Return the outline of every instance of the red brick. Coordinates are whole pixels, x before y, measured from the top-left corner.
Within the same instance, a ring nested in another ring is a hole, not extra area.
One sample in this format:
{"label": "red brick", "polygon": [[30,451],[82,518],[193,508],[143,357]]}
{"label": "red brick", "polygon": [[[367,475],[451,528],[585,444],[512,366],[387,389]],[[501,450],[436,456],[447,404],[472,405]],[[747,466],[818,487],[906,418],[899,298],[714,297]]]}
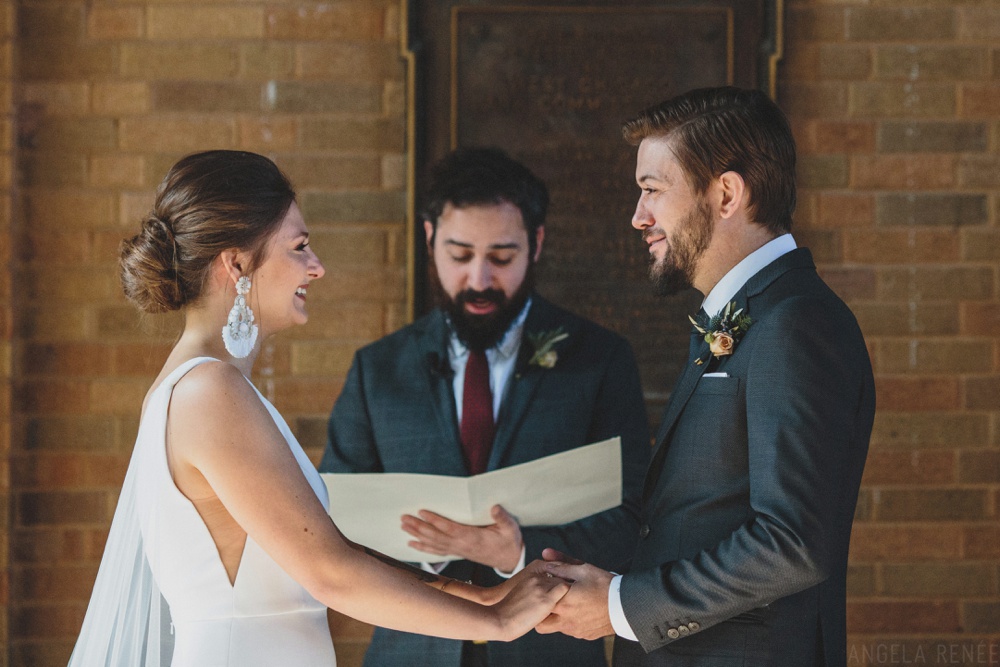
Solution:
{"label": "red brick", "polygon": [[881,300],[945,300],[961,294],[963,298],[971,300],[987,300],[994,297],[994,272],[991,267],[963,266],[954,267],[946,265],[940,266],[892,267],[880,268],[878,272],[878,295]]}
{"label": "red brick", "polygon": [[824,228],[857,227],[869,227],[874,223],[875,199],[869,194],[828,192],[819,194],[819,211],[817,225]]}
{"label": "red brick", "polygon": [[18,488],[22,490],[71,490],[75,487],[79,487],[83,480],[83,462],[79,456],[70,454],[61,453],[55,456],[49,455],[19,456],[12,459],[12,476],[17,482]]}
{"label": "red brick", "polygon": [[883,374],[930,374],[934,373],[947,374],[968,374],[980,372],[992,365],[993,350],[990,339],[958,340],[954,339],[932,340],[906,339],[879,341],[877,348],[877,359],[876,372]]}
{"label": "red brick", "polygon": [[962,302],[961,307],[961,330],[963,334],[972,335],[989,335],[1000,330],[1000,302]]}
{"label": "red brick", "polygon": [[841,153],[869,153],[875,150],[876,126],[874,122],[831,120],[829,121],[817,121],[814,126],[815,150],[819,152]]}
{"label": "red brick", "polygon": [[896,117],[915,118],[952,116],[956,108],[956,93],[954,84],[936,83],[913,83],[855,82],[850,84],[850,115],[855,117],[890,118]]}
{"label": "red brick", "polygon": [[969,84],[962,86],[960,100],[960,115],[964,117],[982,117],[991,118],[1000,115],[1000,82],[991,84]]}
{"label": "red brick", "polygon": [[15,412],[22,414],[26,413],[33,414],[41,413],[48,414],[84,414],[87,410],[88,384],[83,381],[46,380],[44,381],[22,382],[13,395]]}
{"label": "red brick", "polygon": [[869,269],[858,267],[850,268],[821,268],[819,272],[824,281],[843,299],[849,301],[855,299],[871,299],[876,296],[876,273]]}
{"label": "red brick", "polygon": [[110,351],[106,346],[98,343],[49,343],[47,344],[27,344],[23,352],[21,368],[26,375],[89,376],[108,374],[111,370]]}
{"label": "red brick", "polygon": [[987,518],[987,492],[981,489],[949,488],[901,489],[881,489],[875,504],[875,518],[879,521],[891,522],[908,521],[937,521],[982,520]]}
{"label": "red brick", "polygon": [[152,379],[156,377],[161,369],[173,345],[163,344],[121,344],[114,347],[112,351],[113,362],[113,375],[118,376],[137,376]]}
{"label": "red brick", "polygon": [[272,151],[289,149],[295,146],[298,130],[298,121],[294,118],[269,117],[249,118],[241,117],[238,122],[239,145],[246,150],[255,150]]}
{"label": "red brick", "polygon": [[929,560],[958,560],[962,554],[963,528],[957,525],[942,522],[931,525],[896,525],[880,523],[855,523],[852,530],[850,552],[851,563],[886,562],[907,562]]}
{"label": "red brick", "polygon": [[905,229],[877,230],[864,229],[858,230],[844,230],[843,236],[845,243],[845,259],[850,262],[856,262],[870,264],[902,264],[957,262],[960,258],[960,239],[950,230]]}
{"label": "red brick", "polygon": [[14,579],[13,592],[17,600],[27,600],[33,603],[65,602],[76,601],[89,598],[98,569],[92,566],[72,567],[63,567],[59,568],[45,567],[19,568]]}
{"label": "red brick", "polygon": [[945,377],[889,377],[883,376],[876,379],[876,393],[880,410],[915,410],[919,411],[938,410],[954,410],[960,407],[959,382],[957,378]]}
{"label": "red brick", "polygon": [[965,405],[968,409],[977,410],[1000,410],[1000,376],[987,376],[983,377],[969,377],[964,379]]}
{"label": "red brick", "polygon": [[959,463],[959,481],[966,483],[1000,484],[1000,450],[973,450],[961,452]]}
{"label": "red brick", "polygon": [[982,560],[1000,560],[1000,526],[994,525],[986,526],[966,526],[963,531],[962,556],[967,559]]}
{"label": "red brick", "polygon": [[988,6],[992,3],[983,3],[987,6],[979,7],[964,7],[959,10],[959,36],[969,40],[983,40],[987,44],[995,44],[1000,37],[1000,11],[994,6]]}
{"label": "red brick", "polygon": [[334,5],[323,4],[310,7],[270,8],[267,14],[268,37],[279,39],[333,41],[360,40],[377,40],[382,38],[384,27],[384,8],[376,6],[357,6],[347,3],[338,3]]}
{"label": "red brick", "polygon": [[890,564],[883,567],[883,584],[885,593],[892,596],[905,597],[978,598],[996,595],[996,580],[992,572],[992,566],[979,563],[910,563],[903,565]]}
{"label": "red brick", "polygon": [[838,118],[847,115],[848,107],[848,88],[846,84],[840,82],[790,83],[779,83],[777,99],[779,104],[787,115],[799,118]]}
{"label": "red brick", "polygon": [[94,39],[122,40],[142,37],[144,30],[144,14],[142,9],[137,7],[89,7],[87,21],[87,33],[89,38]]}
{"label": "red brick", "polygon": [[838,7],[824,7],[791,5],[786,12],[786,34],[791,38],[805,42],[824,41],[843,41],[846,33],[846,24],[845,9]]}
{"label": "red brick", "polygon": [[155,40],[175,40],[180,36],[187,40],[250,39],[263,37],[265,32],[264,19],[264,11],[261,7],[235,5],[210,7],[193,6],[181,7],[166,7],[153,5],[146,10],[146,28],[149,38]]}
{"label": "red brick", "polygon": [[309,379],[276,379],[274,383],[274,397],[272,401],[283,415],[298,413],[319,413],[328,414],[331,409],[338,390],[338,384],[331,380]]}
{"label": "red brick", "polygon": [[866,602],[847,603],[847,626],[849,632],[859,632],[867,634],[880,633],[958,632],[962,630],[959,611],[959,605],[955,602]]}
{"label": "red brick", "polygon": [[17,522],[21,526],[56,525],[76,523],[92,523],[105,524],[110,521],[111,513],[107,495],[102,492],[80,491],[54,491],[44,492],[20,493],[17,499]]}
{"label": "red brick", "polygon": [[866,462],[863,480],[863,484],[880,486],[897,484],[916,485],[950,483],[955,481],[955,457],[953,453],[936,451],[924,452],[919,451],[907,452],[883,451],[871,451]]}
{"label": "red brick", "polygon": [[948,189],[956,183],[957,157],[942,155],[924,155],[917,158],[909,155],[901,156],[883,156],[857,156],[851,159],[851,183],[854,188],[865,189],[917,190],[940,189]]}
{"label": "red brick", "polygon": [[23,639],[39,639],[49,641],[55,639],[73,637],[78,633],[83,620],[85,609],[61,604],[38,605],[13,609],[10,618],[10,629],[11,635]]}

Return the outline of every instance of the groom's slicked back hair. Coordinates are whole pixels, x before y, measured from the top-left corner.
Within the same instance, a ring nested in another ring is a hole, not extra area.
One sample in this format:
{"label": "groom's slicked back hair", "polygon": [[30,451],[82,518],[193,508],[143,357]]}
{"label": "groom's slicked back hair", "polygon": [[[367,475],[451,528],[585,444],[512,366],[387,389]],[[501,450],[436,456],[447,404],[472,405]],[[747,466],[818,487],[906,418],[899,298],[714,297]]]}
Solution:
{"label": "groom's slicked back hair", "polygon": [[767,95],[758,90],[729,87],[695,89],[647,109],[636,117],[623,123],[623,136],[630,144],[637,145],[647,138],[668,139],[693,188],[700,194],[704,193],[713,179],[728,171],[740,173],[749,190],[749,213],[753,221],[778,234],[790,232],[796,200],[795,175],[796,164],[795,143],[786,116]]}
{"label": "groom's slicked back hair", "polygon": [[537,229],[544,224],[549,202],[548,191],[544,183],[525,166],[510,157],[502,150],[495,148],[460,148],[448,154],[432,167],[430,182],[420,216],[430,222],[436,231],[438,220],[446,204],[459,208],[471,206],[491,206],[510,203],[519,209],[528,235],[530,256],[534,257]]}

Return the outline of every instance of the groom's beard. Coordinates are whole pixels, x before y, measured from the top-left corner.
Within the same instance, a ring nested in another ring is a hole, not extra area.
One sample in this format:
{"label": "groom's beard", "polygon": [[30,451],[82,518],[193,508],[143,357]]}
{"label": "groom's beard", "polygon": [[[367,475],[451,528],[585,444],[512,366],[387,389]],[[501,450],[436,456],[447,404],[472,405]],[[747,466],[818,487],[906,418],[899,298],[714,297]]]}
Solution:
{"label": "groom's beard", "polygon": [[[447,314],[456,336],[469,350],[485,350],[494,346],[501,340],[524,307],[534,288],[534,261],[528,265],[523,283],[508,299],[502,290],[490,289],[479,291],[468,289],[462,291],[453,299],[445,292],[435,272],[432,279],[437,302]],[[470,314],[465,307],[466,301],[487,300],[498,305],[497,309],[485,315]]]}
{"label": "groom's beard", "polygon": [[[711,208],[702,198],[684,218],[676,231],[667,238],[667,250],[662,259],[650,257],[649,275],[655,295],[668,297],[692,286],[697,264],[712,240],[714,230]],[[653,229],[647,229],[643,235],[644,239],[654,234]]]}

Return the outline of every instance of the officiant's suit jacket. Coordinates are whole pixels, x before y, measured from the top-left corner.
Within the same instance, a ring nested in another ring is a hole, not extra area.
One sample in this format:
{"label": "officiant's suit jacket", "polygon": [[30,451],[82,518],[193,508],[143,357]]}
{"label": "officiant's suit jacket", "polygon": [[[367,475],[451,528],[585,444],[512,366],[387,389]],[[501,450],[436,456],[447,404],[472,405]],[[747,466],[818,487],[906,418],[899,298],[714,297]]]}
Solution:
{"label": "officiant's suit jacket", "polygon": [[[818,278],[810,252],[802,247],[777,259],[754,276],[733,299],[754,320],[732,355],[697,365],[689,360],[665,410],[644,488],[640,540],[630,572],[623,577],[620,591],[623,610],[640,643],[616,638],[613,661],[617,667],[652,665],[678,667],[840,667],[846,664],[845,593],[849,536],[874,415],[874,382],[865,343],[850,309]],[[693,358],[711,359],[707,344],[698,336],[692,336]]]}
{"label": "officiant's suit jacket", "polygon": [[[621,568],[632,555],[637,541],[639,497],[651,447],[638,372],[630,346],[623,338],[551,304],[535,294],[526,318],[519,354],[498,413],[496,434],[487,470],[511,466],[615,436],[622,437],[623,505],[564,526],[522,528],[527,562],[541,557],[542,548],[552,547],[609,568]],[[463,460],[448,351],[449,329],[442,311],[436,310],[414,323],[358,351],[329,421],[328,443],[320,469],[325,472],[403,472],[467,476]],[[511,643],[490,643],[487,648],[491,667],[583,667],[605,665],[603,643],[581,641],[561,635],[540,635],[533,632]],[[458,667],[462,642],[380,629],[376,630],[364,663],[369,667]],[[552,369],[529,364],[533,351],[528,335],[561,329],[569,336],[555,346],[559,358]],[[471,578],[473,564],[460,560],[448,566],[443,574],[462,580]],[[502,581],[491,568],[479,566],[477,575],[491,585]]]}

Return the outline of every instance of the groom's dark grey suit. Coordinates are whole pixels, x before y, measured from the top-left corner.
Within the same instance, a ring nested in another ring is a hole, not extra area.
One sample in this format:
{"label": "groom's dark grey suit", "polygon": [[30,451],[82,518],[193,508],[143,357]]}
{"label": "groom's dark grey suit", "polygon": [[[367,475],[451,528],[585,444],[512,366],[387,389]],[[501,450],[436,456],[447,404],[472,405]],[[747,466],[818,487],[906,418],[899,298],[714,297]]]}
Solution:
{"label": "groom's dark grey suit", "polygon": [[845,592],[849,536],[874,415],[874,384],[865,342],[850,310],[818,277],[809,250],[797,249],[774,261],[750,279],[734,299],[754,320],[733,355],[696,366],[694,358],[710,359],[708,344],[693,336],[692,355],[665,411],[644,490],[639,544],[630,572],[623,577],[620,590],[623,612],[640,643],[616,638],[615,667],[651,666],[690,667],[833,667],[845,665]]}
{"label": "groom's dark grey suit", "polygon": [[[607,568],[620,568],[632,556],[638,532],[638,508],[642,479],[649,460],[649,433],[637,368],[629,344],[619,336],[535,296],[524,324],[524,333],[514,372],[501,405],[487,470],[510,466],[615,436],[622,437],[623,504],[617,508],[562,526],[522,528],[527,563],[539,557],[546,546],[580,555]],[[450,333],[443,313],[438,310],[359,351],[329,421],[329,441],[320,469],[325,472],[405,472],[467,476],[462,454],[447,346]],[[578,640],[561,635],[540,635],[534,632],[512,642],[488,644],[491,667],[579,667],[605,664],[603,642]],[[462,642],[379,629],[366,656],[365,667],[446,667],[459,665]],[[533,352],[527,336],[561,329],[569,336],[557,345],[558,359],[553,369],[528,364]],[[457,560],[442,572],[455,579],[470,579],[473,563]],[[502,581],[491,568],[479,567],[478,574],[490,585]]]}

